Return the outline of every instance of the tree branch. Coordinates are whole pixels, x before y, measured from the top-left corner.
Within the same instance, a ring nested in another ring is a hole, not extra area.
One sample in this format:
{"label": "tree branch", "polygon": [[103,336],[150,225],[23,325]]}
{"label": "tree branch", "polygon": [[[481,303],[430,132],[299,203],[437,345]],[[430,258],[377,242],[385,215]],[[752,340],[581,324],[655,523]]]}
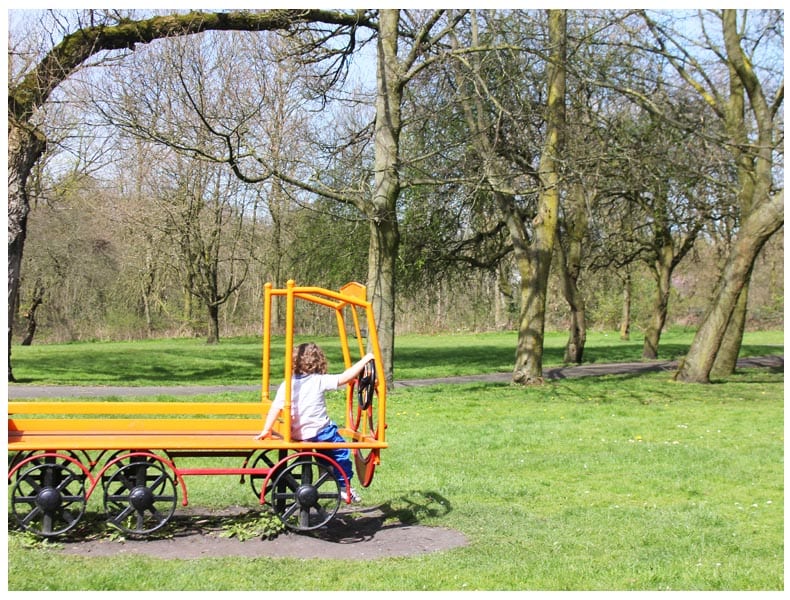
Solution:
{"label": "tree branch", "polygon": [[297,24],[315,22],[354,26],[363,26],[376,29],[377,25],[365,11],[342,12],[338,11],[285,9],[260,12],[241,11],[221,12],[194,12],[156,17],[139,21],[122,19],[115,25],[100,25],[84,28],[65,36],[13,90],[9,90],[9,116],[20,122],[26,121],[48,98],[54,89],[90,57],[102,51],[123,50],[134,51],[137,44],[145,44],[160,38],[194,34],[210,30],[266,31],[287,30]]}

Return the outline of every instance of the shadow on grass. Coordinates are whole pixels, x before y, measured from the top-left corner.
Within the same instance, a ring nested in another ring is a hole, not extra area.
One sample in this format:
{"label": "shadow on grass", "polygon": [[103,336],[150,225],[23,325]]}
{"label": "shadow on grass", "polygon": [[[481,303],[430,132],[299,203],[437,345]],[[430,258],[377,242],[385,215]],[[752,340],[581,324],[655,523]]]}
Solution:
{"label": "shadow on grass", "polygon": [[[18,382],[30,384],[45,381],[64,384],[135,385],[177,384],[182,383],[226,384],[259,383],[261,371],[260,344],[251,342],[211,346],[197,342],[178,340],[170,342],[121,345],[77,345],[73,352],[64,346],[51,353],[45,346],[41,352],[28,355],[18,352],[14,358],[14,370]],[[397,345],[395,355],[395,372],[415,374],[401,379],[427,377],[426,370],[433,370],[438,373],[478,373],[509,372],[514,367],[515,347],[498,341],[489,341],[483,336],[478,344],[472,336],[469,342],[447,347],[425,347],[405,343]],[[582,366],[641,361],[642,341],[636,339],[625,342],[614,340],[587,345]],[[563,363],[564,346],[548,345],[544,348],[543,361],[544,368],[573,368]],[[659,346],[659,360],[678,360],[688,352],[688,344],[667,341]],[[741,357],[783,354],[783,346],[764,344],[743,344]],[[273,362],[272,372],[279,373],[282,366]],[[279,361],[279,350],[272,355]]]}
{"label": "shadow on grass", "polygon": [[337,515],[326,527],[306,534],[327,541],[339,543],[350,543],[370,540],[377,533],[384,530],[403,528],[418,525],[423,519],[443,516],[451,512],[452,508],[448,500],[435,492],[415,491],[378,506],[343,509]]}
{"label": "shadow on grass", "polygon": [[185,348],[153,347],[141,343],[118,349],[97,345],[94,349],[82,344],[73,352],[60,351],[50,354],[45,350],[35,356],[14,356],[14,373],[17,383],[36,383],[42,380],[78,385],[84,383],[106,385],[142,384],[207,383],[231,383],[260,382],[261,366],[260,345],[229,349],[220,345],[214,346],[194,344]]}

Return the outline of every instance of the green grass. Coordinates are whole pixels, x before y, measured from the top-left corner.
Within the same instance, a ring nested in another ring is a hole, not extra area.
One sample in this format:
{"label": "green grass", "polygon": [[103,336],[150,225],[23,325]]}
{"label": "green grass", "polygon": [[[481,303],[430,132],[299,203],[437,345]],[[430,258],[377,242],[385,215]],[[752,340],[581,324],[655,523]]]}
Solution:
{"label": "green grass", "polygon": [[[91,342],[63,344],[16,346],[11,350],[15,376],[20,383],[78,385],[116,385],[259,384],[261,377],[261,339],[256,337],[226,339],[217,345],[207,345],[204,341],[192,338],[127,342]],[[395,356],[395,378],[400,380],[509,371],[513,369],[516,334],[508,332],[438,336],[401,336],[396,339]],[[643,337],[634,335],[631,341],[621,342],[616,334],[590,333],[585,354],[585,364],[641,360]],[[741,356],[783,353],[783,331],[746,333]],[[684,356],[693,338],[693,330],[670,330],[663,335],[659,351],[660,359],[671,360]],[[544,367],[562,364],[566,333],[551,333],[546,335]],[[337,338],[314,338],[326,349],[331,369],[341,370],[341,356]],[[277,337],[272,343],[272,373],[282,373],[283,340]]]}
{"label": "green grass", "polygon": [[[108,558],[64,556],[55,544],[25,545],[25,537],[14,533],[8,541],[8,590],[784,590],[784,428],[783,373],[776,369],[743,370],[726,380],[705,386],[674,383],[666,373],[566,379],[527,389],[499,384],[442,385],[395,389],[388,397],[388,447],[371,487],[362,490],[366,506],[377,506],[406,523],[452,528],[465,534],[469,545],[447,551],[406,557],[356,561],[221,557],[195,560],[168,560],[120,554]],[[512,336],[489,335],[464,338],[409,338],[398,341],[405,372],[411,377],[427,376],[421,361],[434,359],[430,375],[449,374],[453,363],[475,370],[473,348],[486,346],[495,370],[509,370]],[[196,477],[188,479],[190,506],[256,506],[251,490],[233,477]],[[747,340],[746,353],[767,354],[766,348],[782,342],[781,333]],[[603,362],[622,352],[618,342],[589,352]],[[341,392],[330,397],[330,411],[339,419]],[[222,400],[254,400],[257,394],[221,394]],[[78,360],[84,378],[103,369]],[[642,346],[633,341],[636,350],[622,350],[624,360],[637,359]],[[679,334],[667,343],[682,349],[688,337]],[[99,493],[89,503],[90,513],[102,511]]]}

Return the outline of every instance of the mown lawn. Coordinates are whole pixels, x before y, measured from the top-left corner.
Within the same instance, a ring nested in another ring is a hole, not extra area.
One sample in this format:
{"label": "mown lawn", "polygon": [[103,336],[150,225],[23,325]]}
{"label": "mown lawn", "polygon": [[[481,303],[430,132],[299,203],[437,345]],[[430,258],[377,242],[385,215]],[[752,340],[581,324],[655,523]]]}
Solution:
{"label": "mown lawn", "polygon": [[[111,385],[133,386],[202,384],[213,385],[259,384],[261,380],[261,339],[257,337],[227,338],[216,345],[207,345],[203,340],[192,338],[150,340],[134,342],[88,342],[14,346],[12,352],[14,375],[20,384]],[[396,380],[403,380],[512,371],[517,338],[514,332],[425,336],[421,335],[400,336],[396,339],[394,369]],[[603,363],[641,360],[643,337],[633,334],[631,341],[621,341],[615,333],[589,332],[584,363]],[[783,331],[747,332],[740,356],[779,354],[783,353]],[[693,338],[693,330],[677,329],[663,333],[658,359],[676,360],[685,354]],[[564,333],[547,333],[545,343],[544,366],[562,365],[564,345],[568,336]],[[343,370],[338,338],[311,337],[326,350],[331,370]],[[273,338],[271,374],[283,373],[283,338]],[[300,336],[295,343],[306,341],[308,337]]]}
{"label": "mown lawn", "polygon": [[[395,389],[388,397],[388,448],[371,486],[363,491],[365,506],[376,506],[404,522],[457,529],[467,537],[469,545],[444,552],[365,561],[221,558],[166,560],[120,554],[110,558],[64,556],[56,544],[29,543],[27,537],[13,532],[8,543],[8,590],[699,590],[784,590],[784,426],[783,371],[755,368],[707,386],[678,384],[666,373],[567,379],[527,389],[501,384],[467,384]],[[256,506],[252,493],[234,477],[196,477],[188,480],[191,506]],[[432,354],[428,340],[416,340],[412,353],[444,356],[439,365],[451,362],[451,344],[442,338],[443,351]],[[256,400],[254,393],[221,395],[225,400]],[[340,412],[341,394],[331,398],[332,413]],[[101,500],[92,497],[88,511],[101,512]],[[446,367],[438,366],[432,372],[441,376]]]}

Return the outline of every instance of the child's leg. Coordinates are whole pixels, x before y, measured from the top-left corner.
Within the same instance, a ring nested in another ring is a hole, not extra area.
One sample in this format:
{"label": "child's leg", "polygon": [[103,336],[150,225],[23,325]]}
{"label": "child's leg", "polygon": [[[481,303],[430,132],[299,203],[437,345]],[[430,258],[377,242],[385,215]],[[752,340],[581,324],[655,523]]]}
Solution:
{"label": "child's leg", "polygon": [[[319,452],[332,458],[342,469],[350,483],[353,476],[353,470],[351,458],[351,451],[347,448],[337,448],[339,449],[322,450]],[[334,442],[345,442],[345,440],[339,433],[336,424],[332,423],[319,432],[317,436],[309,441]],[[335,475],[340,483],[341,487],[345,487],[343,475],[335,470]]]}

